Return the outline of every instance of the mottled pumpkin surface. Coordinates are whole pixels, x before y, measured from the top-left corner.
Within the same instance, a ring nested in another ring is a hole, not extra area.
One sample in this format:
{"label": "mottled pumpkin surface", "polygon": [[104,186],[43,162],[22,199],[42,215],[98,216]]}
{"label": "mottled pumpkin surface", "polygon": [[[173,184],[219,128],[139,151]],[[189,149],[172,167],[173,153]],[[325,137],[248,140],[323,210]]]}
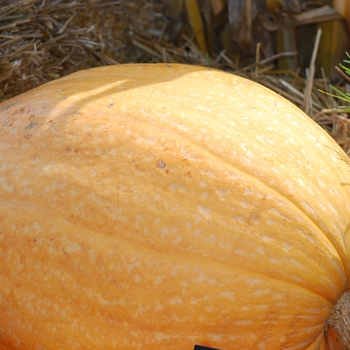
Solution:
{"label": "mottled pumpkin surface", "polygon": [[318,125],[296,107],[278,95],[255,83],[230,74],[201,67],[178,65],[140,65],[102,67],[76,73],[44,85],[0,104],[0,349],[165,349],[191,350],[198,344],[224,349],[307,349],[328,348],[323,328],[334,306],[349,285],[349,263],[350,243],[347,230],[350,220],[350,170],[339,147]]}

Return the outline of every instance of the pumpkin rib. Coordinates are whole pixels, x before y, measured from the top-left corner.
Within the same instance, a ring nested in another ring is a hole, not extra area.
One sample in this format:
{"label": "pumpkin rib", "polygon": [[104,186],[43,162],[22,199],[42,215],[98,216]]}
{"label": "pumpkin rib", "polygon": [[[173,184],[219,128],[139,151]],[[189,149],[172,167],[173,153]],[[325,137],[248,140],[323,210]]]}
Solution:
{"label": "pumpkin rib", "polygon": [[[58,214],[52,210],[51,210],[46,207],[42,207],[36,204],[30,203],[24,204],[20,202],[8,201],[1,201],[15,207],[31,207],[36,209],[34,210],[39,210],[46,215],[49,214],[52,218],[57,217],[71,224],[74,222],[75,226],[79,226],[87,229],[91,229],[91,224],[87,223],[77,222],[70,218],[66,215],[62,214]],[[299,282],[299,283],[288,278],[288,276],[273,276],[271,271],[270,275],[265,271],[264,275],[265,277],[269,276],[271,280],[276,280],[283,281],[287,284],[292,285],[307,289],[305,285]],[[171,252],[167,251],[166,255],[167,254],[179,255],[184,255],[189,254],[185,251],[177,250],[179,251]],[[323,298],[334,305],[335,305],[335,302],[327,298],[319,292],[314,291],[312,292]],[[240,269],[245,271],[245,275],[248,271],[253,273],[256,271],[252,268],[249,268],[245,266],[240,266]],[[94,231],[106,234],[106,232],[103,228],[93,227]],[[130,236],[126,237],[120,236],[119,239],[123,239],[125,242],[130,241],[131,237]],[[163,253],[159,250],[152,248],[150,243],[150,250],[157,252],[158,255]],[[225,264],[225,262],[215,259],[216,262],[220,264]],[[194,259],[193,251],[192,253],[192,259]],[[197,254],[197,258],[200,260],[201,259]],[[262,273],[258,272],[257,274],[259,275]],[[137,243],[134,244],[136,247]],[[145,242],[142,243],[145,244]]]}
{"label": "pumpkin rib", "polygon": [[[326,300],[332,305],[334,305],[334,302],[330,300],[323,295],[314,291],[308,290],[306,286],[301,284],[297,284],[296,282],[291,280],[287,280],[272,276],[265,273],[264,276],[262,273],[247,269],[247,267],[241,266],[238,270],[236,265],[236,273],[241,273],[242,275],[246,275],[248,270],[250,276],[254,279],[254,276],[261,278],[263,276],[265,280],[269,279],[279,284],[283,283],[287,286],[295,285],[299,289],[307,291],[316,295]],[[180,255],[186,258],[186,252],[177,251],[175,252],[168,251],[163,253],[161,250],[156,250],[153,248],[147,247],[148,250],[154,252],[159,256],[163,256],[165,259],[167,255],[169,260],[170,256],[174,256],[173,260],[174,262],[178,260]],[[223,270],[222,267],[224,267],[225,262],[215,259],[211,258],[210,262],[208,262],[208,258],[204,259],[196,255],[191,254],[191,260],[195,261],[200,262],[206,261],[206,263],[214,266],[220,266],[219,270]],[[101,229],[93,228],[88,225],[80,225],[83,227],[90,230],[92,229],[96,232],[101,232],[105,237],[106,232]],[[119,237],[119,241],[121,238],[126,243],[130,244],[130,248],[137,247],[137,243],[129,243],[127,238]],[[72,221],[68,219],[63,215],[57,216],[61,220],[68,221],[71,225]],[[75,222],[75,226],[81,226],[78,225]],[[147,248],[143,246],[143,249]]]}
{"label": "pumpkin rib", "polygon": [[[236,274],[239,270],[241,275],[245,275],[249,274],[254,280],[254,277],[264,277],[264,280],[268,278],[272,281],[279,282],[279,284],[283,283],[287,286],[294,286],[300,289],[312,293],[325,300],[333,306],[337,303],[329,299],[319,292],[310,289],[310,287],[287,278],[289,276],[274,276],[266,272],[256,272],[253,268],[249,268],[246,266],[239,265],[237,269],[237,263],[233,262],[236,270]],[[108,237],[111,233],[107,233],[103,228],[93,227],[88,224],[82,224],[81,222],[77,222],[63,214],[57,214],[52,211],[34,204],[28,203],[24,205],[21,203],[7,202],[7,204],[15,208],[24,207],[24,208],[31,207],[35,211],[40,210],[43,214],[47,215],[49,214],[51,219],[56,217],[70,224],[74,224],[75,227],[80,227],[84,229],[93,230],[94,232],[98,232]],[[175,262],[181,256],[187,259],[188,252],[179,250],[175,251],[167,251],[165,252],[160,249],[155,249],[152,244],[145,246],[143,241],[143,249],[147,248],[147,250],[160,256],[167,257],[173,256]],[[227,263],[214,257],[204,258],[192,252],[190,258],[192,261],[205,262],[213,266],[220,266],[222,270]],[[137,248],[139,242],[130,242],[130,236],[128,237],[119,236],[119,240],[123,240],[126,243],[130,244],[131,247]],[[7,201],[3,201],[4,204]],[[322,322],[322,324],[326,321]]]}

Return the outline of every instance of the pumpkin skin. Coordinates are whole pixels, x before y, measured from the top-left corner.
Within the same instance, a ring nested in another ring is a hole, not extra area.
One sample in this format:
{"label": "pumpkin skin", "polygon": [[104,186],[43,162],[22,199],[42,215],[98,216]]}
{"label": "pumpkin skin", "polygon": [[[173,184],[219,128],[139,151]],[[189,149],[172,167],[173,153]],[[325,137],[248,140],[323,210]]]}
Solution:
{"label": "pumpkin skin", "polygon": [[137,64],[103,67],[79,72],[49,83],[2,103],[0,107],[0,349],[191,349],[198,344],[224,349],[328,349],[331,336],[324,333],[324,327],[334,306],[349,285],[349,240],[346,234],[350,216],[349,169],[337,144],[315,123],[296,107],[275,93],[255,83],[234,75],[202,67],[158,64]]}

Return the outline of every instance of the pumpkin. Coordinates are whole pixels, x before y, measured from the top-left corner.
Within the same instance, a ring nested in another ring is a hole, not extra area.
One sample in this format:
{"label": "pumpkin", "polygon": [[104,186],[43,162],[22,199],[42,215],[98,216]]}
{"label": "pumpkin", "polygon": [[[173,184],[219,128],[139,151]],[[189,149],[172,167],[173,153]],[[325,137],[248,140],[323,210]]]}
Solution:
{"label": "pumpkin", "polygon": [[193,350],[195,344],[222,349],[330,349],[343,347],[334,328],[326,326],[333,308],[349,287],[349,267],[350,175],[345,155],[331,137],[294,105],[261,85],[234,75],[209,68],[172,64],[132,64],[96,68],[75,73],[51,82],[4,102],[0,106],[0,349],[170,349]]}

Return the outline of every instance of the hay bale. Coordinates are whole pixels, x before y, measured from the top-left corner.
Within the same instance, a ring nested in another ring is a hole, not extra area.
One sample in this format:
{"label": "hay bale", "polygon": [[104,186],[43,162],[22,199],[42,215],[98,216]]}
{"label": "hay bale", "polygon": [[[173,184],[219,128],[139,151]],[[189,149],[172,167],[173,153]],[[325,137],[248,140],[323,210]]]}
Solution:
{"label": "hay bale", "polygon": [[124,0],[112,0],[108,1],[94,0],[3,0],[0,15],[0,83],[2,87],[0,91],[0,99],[6,99],[19,94],[53,79],[66,75],[75,71],[102,65],[130,62],[149,62],[150,58],[132,45],[130,35],[135,31],[145,32],[154,30],[156,19],[162,9],[158,1],[144,1],[141,6],[136,2]]}

